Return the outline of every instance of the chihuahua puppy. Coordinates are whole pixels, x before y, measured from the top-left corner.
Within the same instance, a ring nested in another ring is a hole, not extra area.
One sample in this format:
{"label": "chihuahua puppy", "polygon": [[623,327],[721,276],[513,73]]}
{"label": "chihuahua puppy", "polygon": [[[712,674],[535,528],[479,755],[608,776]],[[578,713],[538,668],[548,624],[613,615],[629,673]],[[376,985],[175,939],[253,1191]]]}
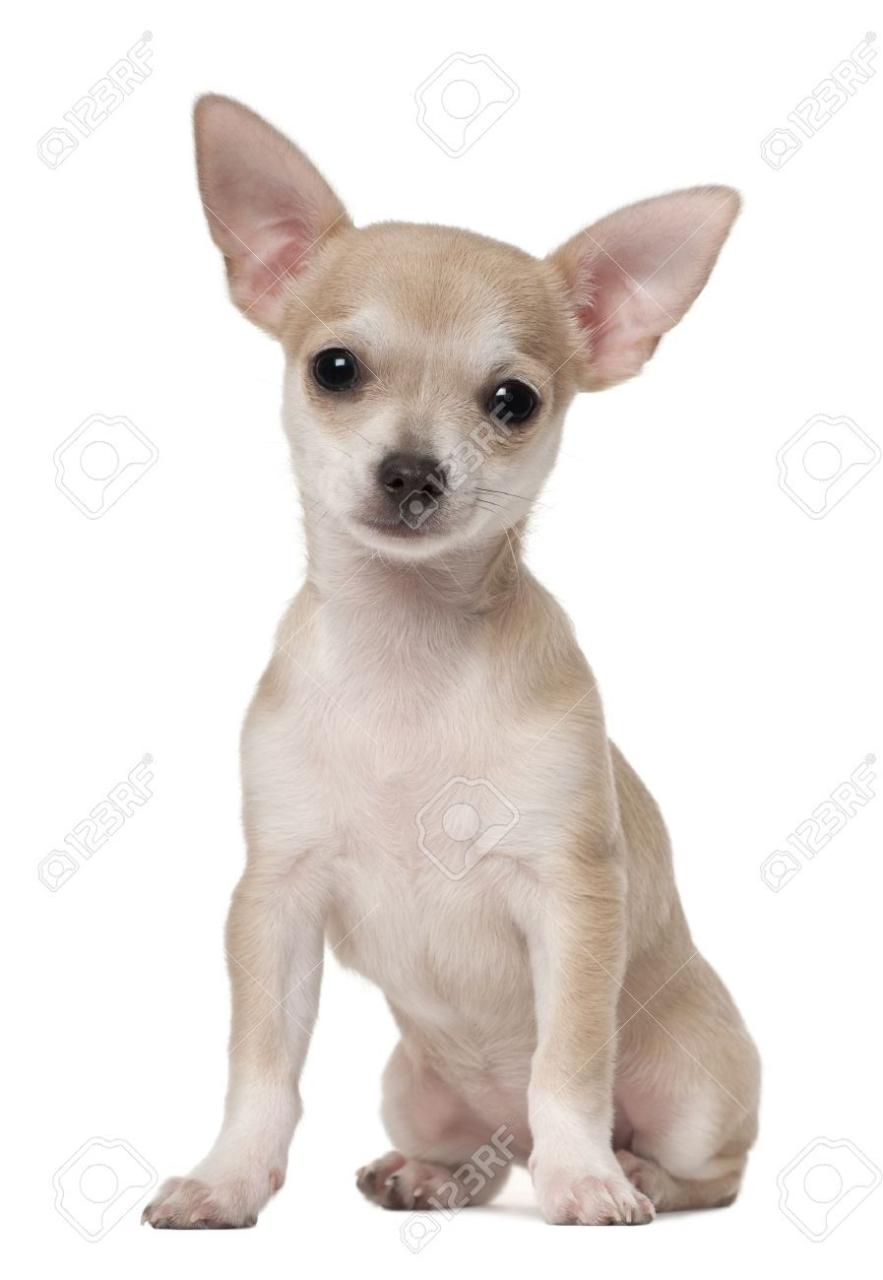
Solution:
{"label": "chihuahua puppy", "polygon": [[222,96],[203,97],[195,112],[200,193],[236,306],[280,341],[285,355],[284,420],[305,510],[308,578],[280,626],[274,654],[247,715],[242,745],[247,866],[234,894],[226,933],[233,1002],[229,1087],[222,1129],[209,1154],[188,1176],[165,1182],[143,1215],[156,1228],[248,1227],[284,1179],[290,1142],[301,1111],[298,1085],[317,1010],[324,944],[383,990],[402,1036],[383,1077],[383,1118],[395,1149],[359,1170],[358,1186],[369,1199],[390,1209],[457,1208],[496,1196],[511,1162],[528,1163],[541,1212],[549,1223],[646,1224],[659,1211],[727,1205],[735,1198],[756,1130],[759,1072],[756,1050],[724,985],[694,947],[675,886],[668,836],[654,801],[606,733],[598,690],[566,616],[520,559],[526,518],[556,458],[565,412],[577,391],[600,389],[636,374],[701,291],[740,206],[734,190],[704,186],[640,202],[602,219],[543,260],[479,235],[442,226],[387,223],[356,229],[330,187],[299,149],[250,110]]}

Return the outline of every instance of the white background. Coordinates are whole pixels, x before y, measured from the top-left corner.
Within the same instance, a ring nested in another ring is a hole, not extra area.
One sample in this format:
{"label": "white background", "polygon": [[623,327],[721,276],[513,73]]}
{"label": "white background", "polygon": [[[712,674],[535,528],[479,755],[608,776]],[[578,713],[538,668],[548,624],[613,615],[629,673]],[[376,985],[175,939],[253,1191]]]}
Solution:
{"label": "white background", "polygon": [[[882,752],[879,599],[883,466],[871,471],[823,520],[811,521],[777,485],[776,451],[814,414],[845,415],[883,443],[879,390],[880,73],[874,76],[778,171],[763,161],[759,144],[881,21],[876,5],[777,4],[724,12],[709,5],[406,5],[138,4],[117,2],[23,10],[5,45],[7,161],[4,313],[13,397],[5,415],[2,483],[7,602],[4,721],[8,736],[5,894],[6,1239],[26,1249],[30,1269],[93,1277],[297,1272],[318,1267],[391,1275],[677,1266],[682,1275],[743,1275],[749,1265],[819,1275],[857,1268],[879,1238],[880,1189],[822,1243],[812,1243],[779,1209],[778,1173],[815,1138],[850,1139],[875,1166],[883,1163],[879,1106],[880,800],[872,801],[777,893],[762,882],[760,864],[866,757]],[[195,192],[188,116],[194,95],[209,88],[240,97],[290,133],[319,163],[361,223],[390,217],[462,224],[541,253],[619,204],[679,186],[718,180],[740,187],[747,203],[706,293],[637,381],[573,406],[558,471],[535,524],[529,561],[570,611],[604,694],[611,732],[659,798],[675,839],[677,875],[697,942],[727,979],[764,1054],[765,1080],[760,1136],[739,1202],[727,1211],[664,1217],[642,1232],[563,1231],[542,1225],[522,1176],[494,1207],[457,1216],[415,1257],[398,1238],[402,1217],[370,1207],[354,1190],[353,1169],[388,1147],[377,1116],[380,1071],[395,1037],[380,994],[330,963],[304,1088],[306,1108],[285,1187],[252,1232],[179,1234],[139,1230],[136,1210],[90,1245],[54,1209],[53,1173],[92,1136],[125,1139],[162,1176],[186,1171],[213,1139],[223,1100],[228,999],[220,930],[240,864],[237,729],[281,612],[304,573],[298,505],[278,422],[280,354],[231,308]],[[54,485],[53,451],[94,413],[127,416],[159,449],[158,462],[100,519],[88,520]],[[460,158],[449,158],[416,124],[415,88],[455,51],[487,54],[519,85],[520,100]],[[55,893],[38,881],[37,864],[148,752],[153,756],[154,797]],[[36,143],[149,30],[153,72],[57,169],[39,162]]]}

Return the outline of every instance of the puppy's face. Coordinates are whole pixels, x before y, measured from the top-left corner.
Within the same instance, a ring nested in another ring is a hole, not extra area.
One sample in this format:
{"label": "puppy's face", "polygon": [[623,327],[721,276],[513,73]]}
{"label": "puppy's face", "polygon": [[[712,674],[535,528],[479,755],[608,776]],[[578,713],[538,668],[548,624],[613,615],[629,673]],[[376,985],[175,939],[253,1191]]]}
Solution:
{"label": "puppy's face", "polygon": [[197,104],[196,128],[201,190],[213,237],[225,256],[233,299],[247,315],[279,337],[286,355],[285,420],[304,501],[312,520],[332,519],[365,546],[399,557],[420,558],[497,535],[525,519],[555,459],[565,409],[576,391],[606,386],[635,373],[701,290],[739,205],[728,188],[699,188],[631,206],[580,233],[549,258],[541,260],[481,236],[442,227],[387,223],[356,230],[337,198],[303,154],[252,112],[226,98],[208,97]]}
{"label": "puppy's face", "polygon": [[563,300],[561,286],[550,266],[516,250],[467,233],[443,228],[389,224],[341,232],[294,288],[299,300],[286,310],[281,336],[287,357],[285,418],[303,493],[364,543],[392,555],[422,556],[508,528],[526,516],[552,464],[558,443],[563,412],[576,387],[576,370],[567,357],[579,349],[579,338]]}

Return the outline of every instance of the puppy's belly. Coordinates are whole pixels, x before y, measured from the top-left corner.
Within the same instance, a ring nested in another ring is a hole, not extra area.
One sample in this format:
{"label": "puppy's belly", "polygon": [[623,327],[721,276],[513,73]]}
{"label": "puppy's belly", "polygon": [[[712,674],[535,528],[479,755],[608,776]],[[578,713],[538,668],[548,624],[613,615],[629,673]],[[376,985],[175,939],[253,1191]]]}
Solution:
{"label": "puppy's belly", "polygon": [[460,880],[450,881],[431,863],[375,853],[370,859],[357,855],[339,858],[334,901],[328,924],[328,938],[341,962],[363,974],[384,992],[407,1039],[415,1041],[435,1070],[463,1091],[526,1091],[530,1058],[536,1043],[533,995],[526,945],[505,906],[504,883],[514,872],[503,855],[489,855]]}

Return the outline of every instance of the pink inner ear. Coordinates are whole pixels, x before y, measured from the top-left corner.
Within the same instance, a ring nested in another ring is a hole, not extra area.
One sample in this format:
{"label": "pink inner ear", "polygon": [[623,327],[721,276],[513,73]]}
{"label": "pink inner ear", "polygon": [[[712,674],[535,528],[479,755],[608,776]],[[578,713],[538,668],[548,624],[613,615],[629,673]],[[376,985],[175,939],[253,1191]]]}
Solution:
{"label": "pink inner ear", "polygon": [[680,320],[704,285],[738,209],[738,196],[729,188],[700,188],[653,199],[628,207],[602,220],[564,245],[555,257],[571,281],[577,317],[589,340],[592,384],[601,387],[636,374],[652,353],[661,336]]}
{"label": "pink inner ear", "polygon": [[292,217],[251,232],[251,242],[247,246],[238,233],[230,233],[227,239],[232,240],[231,251],[226,254],[234,300],[249,317],[263,323],[276,313],[286,294],[296,296],[293,278],[304,263],[315,238],[312,228]]}
{"label": "pink inner ear", "polygon": [[627,367],[621,376],[627,376],[638,371],[641,365],[651,354],[661,335],[675,324],[679,318],[667,312],[650,269],[643,278],[637,263],[625,268],[613,262],[603,251],[589,262],[588,294],[590,300],[579,306],[577,314],[581,325],[590,333],[594,364],[596,368],[621,359]]}

